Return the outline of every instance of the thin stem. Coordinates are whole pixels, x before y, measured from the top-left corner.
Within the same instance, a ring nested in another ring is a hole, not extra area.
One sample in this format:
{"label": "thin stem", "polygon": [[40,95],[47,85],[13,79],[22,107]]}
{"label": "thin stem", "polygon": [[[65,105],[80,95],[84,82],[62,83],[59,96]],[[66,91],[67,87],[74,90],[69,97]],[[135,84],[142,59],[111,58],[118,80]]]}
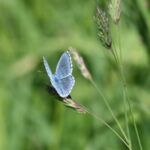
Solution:
{"label": "thin stem", "polygon": [[126,93],[123,89],[123,94],[124,104],[125,118],[126,125],[127,133],[130,143],[130,147],[132,147],[132,143],[131,138],[129,127],[129,119],[127,109],[127,104],[128,106],[126,98]]}
{"label": "thin stem", "polygon": [[[128,97],[127,100],[130,112],[131,112],[132,122],[133,120],[134,127],[137,137],[138,142],[140,149],[141,150],[143,150],[142,146],[141,141],[137,127],[136,122],[134,117],[132,108]],[[127,88],[126,89],[126,93],[128,93]]]}
{"label": "thin stem", "polygon": [[107,107],[113,118],[117,124],[122,134],[127,142],[129,142],[127,137],[120,124],[118,120],[114,114],[108,102],[103,94],[94,81],[95,80],[91,80],[92,85],[95,87],[99,94],[103,99],[105,104]]}
{"label": "thin stem", "polygon": [[[125,90],[124,90],[123,91],[124,102],[125,116],[126,127],[127,129],[127,134],[129,138],[130,143],[130,147],[132,148],[132,144],[130,132],[129,125],[129,119],[127,109],[128,105],[127,107],[128,103],[127,105],[127,95]],[[126,87],[125,86],[126,82],[125,81],[125,77],[123,77],[123,67],[121,67],[123,65],[122,54],[121,42],[120,33],[120,26],[119,22],[117,26],[118,28],[118,41],[120,56],[119,54],[120,58],[120,61],[118,60],[120,62],[120,68],[122,71],[122,80],[123,88],[125,89]],[[116,52],[117,54],[117,51]]]}
{"label": "thin stem", "polygon": [[[118,62],[117,60],[118,64],[117,62],[119,69],[119,73],[120,71],[121,78],[123,85],[126,97],[126,99],[125,99],[128,105],[129,109],[131,113],[132,120],[134,125],[135,133],[136,131],[137,139],[139,144],[140,150],[143,150],[140,138],[136,124],[132,109],[130,103],[127,90],[125,77],[124,76],[124,70],[122,65],[120,61],[119,60],[118,56],[117,55],[113,58],[115,58],[115,61],[117,57]],[[131,144],[131,138],[129,133],[128,134],[129,134],[130,142],[130,146]],[[116,52],[116,55],[117,53],[116,49],[112,49]],[[129,128],[128,127],[128,132],[129,132]]]}
{"label": "thin stem", "polygon": [[122,51],[121,44],[120,31],[120,24],[117,25],[118,29],[118,42],[119,48],[120,52],[119,50],[120,54],[120,63],[122,64],[123,61],[122,56]]}
{"label": "thin stem", "polygon": [[[124,76],[122,74],[122,66],[121,68],[122,64],[122,54],[121,47],[120,38],[120,34],[119,36],[119,45],[120,49],[119,47],[120,51],[119,50],[120,54],[120,60],[117,52],[117,51],[115,47],[115,44],[113,42],[113,46],[114,48],[111,49],[113,55],[117,65],[118,65],[118,67],[122,83],[123,91],[123,99],[124,103],[125,117],[125,122],[127,131],[127,135],[129,138],[130,146],[132,150],[132,144],[130,132],[129,127],[129,120],[127,110],[127,104],[128,106],[127,102],[127,98],[126,93],[124,89],[125,89],[126,85],[124,81],[125,81]],[[118,30],[119,32],[119,29]]]}
{"label": "thin stem", "polygon": [[101,117],[90,111],[85,107],[84,108],[88,114],[95,118],[101,122],[113,132],[125,145],[130,149],[129,145],[127,143],[119,134],[119,133],[115,130],[103,119]]}

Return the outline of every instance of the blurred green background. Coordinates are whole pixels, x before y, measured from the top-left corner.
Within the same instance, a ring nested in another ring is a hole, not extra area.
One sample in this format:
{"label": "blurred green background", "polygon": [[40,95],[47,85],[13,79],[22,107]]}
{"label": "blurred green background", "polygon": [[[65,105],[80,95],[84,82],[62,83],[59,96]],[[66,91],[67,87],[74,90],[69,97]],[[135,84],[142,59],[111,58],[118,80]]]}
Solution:
{"label": "blurred green background", "polygon": [[[46,56],[53,71],[54,72],[58,60],[62,52],[67,50],[69,46],[75,47],[83,57],[95,81],[109,99],[109,101],[115,113],[124,128],[124,107],[120,80],[114,60],[109,51],[102,47],[97,37],[96,28],[93,18],[96,4],[95,1],[89,0],[0,0],[0,95],[0,150],[94,150],[115,150],[126,149],[119,139],[107,128],[99,121],[87,115],[83,115],[63,106],[63,104],[53,98],[45,89],[45,85],[50,82],[45,72],[42,61],[42,57]],[[129,94],[144,150],[149,150],[150,144],[150,8],[150,4],[149,0],[125,0],[122,5],[122,13],[120,27],[120,34],[124,61],[125,73],[128,85]],[[71,94],[75,100],[89,108],[109,122],[115,128],[116,126],[110,114],[106,108],[101,98],[92,86],[90,82],[83,78],[74,62],[74,69],[73,73],[76,79],[76,82]],[[132,121],[130,127],[135,150],[139,150],[133,127]],[[112,28],[112,37],[117,43],[118,33],[118,29]],[[102,0],[98,2],[104,7],[109,1]]]}

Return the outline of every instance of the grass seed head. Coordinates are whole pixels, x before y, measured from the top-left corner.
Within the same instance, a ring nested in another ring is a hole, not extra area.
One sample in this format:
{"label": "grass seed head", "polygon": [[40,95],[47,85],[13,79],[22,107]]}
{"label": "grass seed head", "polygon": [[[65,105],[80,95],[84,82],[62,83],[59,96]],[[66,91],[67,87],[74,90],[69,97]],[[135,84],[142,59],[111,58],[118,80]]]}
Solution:
{"label": "grass seed head", "polygon": [[69,48],[71,55],[72,53],[73,58],[81,72],[81,73],[86,79],[91,80],[92,80],[92,77],[83,59],[77,51],[73,48]]}
{"label": "grass seed head", "polygon": [[100,40],[103,45],[104,46],[108,49],[111,49],[112,44],[112,40],[110,34],[109,23],[109,19],[107,13],[99,7],[98,6],[96,10],[95,21],[97,25],[98,32],[98,36]]}
{"label": "grass seed head", "polygon": [[63,103],[66,104],[64,105],[75,110],[79,113],[83,113],[83,114],[87,113],[86,109],[82,106],[76,102],[72,99],[70,98],[65,98],[67,99],[63,99]]}
{"label": "grass seed head", "polygon": [[118,24],[120,20],[121,12],[121,0],[111,0],[110,4],[109,5],[109,12],[112,19],[115,24]]}

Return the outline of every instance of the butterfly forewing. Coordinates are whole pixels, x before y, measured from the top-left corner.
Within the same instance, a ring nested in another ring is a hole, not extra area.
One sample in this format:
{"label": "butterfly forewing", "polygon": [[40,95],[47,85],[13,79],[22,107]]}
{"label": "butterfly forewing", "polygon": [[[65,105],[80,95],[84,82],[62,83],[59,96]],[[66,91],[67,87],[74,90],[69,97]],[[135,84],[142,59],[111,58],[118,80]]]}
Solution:
{"label": "butterfly forewing", "polygon": [[53,85],[57,92],[61,97],[67,97],[70,93],[74,85],[75,81],[73,76],[71,75],[68,76],[64,78],[56,80],[58,81],[53,80]]}
{"label": "butterfly forewing", "polygon": [[63,53],[57,65],[55,75],[60,79],[64,78],[72,74],[72,63],[70,55],[68,51],[64,53]]}
{"label": "butterfly forewing", "polygon": [[50,68],[46,59],[45,58],[44,56],[43,59],[43,60],[46,71],[50,79],[52,80],[52,75],[53,77],[52,72]]}

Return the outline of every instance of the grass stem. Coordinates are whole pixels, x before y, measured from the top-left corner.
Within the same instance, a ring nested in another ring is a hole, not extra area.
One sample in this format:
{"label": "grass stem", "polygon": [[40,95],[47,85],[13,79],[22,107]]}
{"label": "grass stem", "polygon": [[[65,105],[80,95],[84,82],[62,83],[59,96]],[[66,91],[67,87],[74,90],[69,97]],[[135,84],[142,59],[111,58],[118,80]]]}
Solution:
{"label": "grass stem", "polygon": [[92,116],[93,117],[98,120],[111,130],[122,142],[130,149],[129,145],[128,144],[121,136],[118,132],[114,129],[103,119],[99,116],[89,110],[84,106],[84,108],[88,114]]}
{"label": "grass stem", "polygon": [[[126,108],[127,110],[127,105],[128,105],[131,115],[134,126],[135,131],[137,136],[138,143],[140,148],[140,150],[143,150],[140,138],[136,124],[136,122],[133,114],[132,107],[131,107],[129,99],[128,94],[126,83],[126,80],[124,74],[124,69],[122,63],[122,53],[121,49],[120,36],[120,32],[119,34],[119,47],[120,55],[120,59],[119,59],[116,48],[114,48],[116,47],[112,48],[112,53],[116,62],[116,64],[118,65],[119,73],[120,71],[121,80],[123,85],[124,101],[124,102],[126,106],[125,110]],[[127,132],[130,142],[130,148],[132,148],[132,144],[131,139],[129,128],[129,120],[128,122],[129,118],[126,110],[125,113],[125,118],[126,122]]]}
{"label": "grass stem", "polygon": [[129,142],[128,138],[127,137],[120,124],[118,120],[114,114],[106,98],[97,85],[94,81],[95,80],[91,80],[92,85],[95,87],[101,97],[102,97],[105,104],[111,114],[113,118],[117,124],[117,125],[119,128],[126,141]]}

